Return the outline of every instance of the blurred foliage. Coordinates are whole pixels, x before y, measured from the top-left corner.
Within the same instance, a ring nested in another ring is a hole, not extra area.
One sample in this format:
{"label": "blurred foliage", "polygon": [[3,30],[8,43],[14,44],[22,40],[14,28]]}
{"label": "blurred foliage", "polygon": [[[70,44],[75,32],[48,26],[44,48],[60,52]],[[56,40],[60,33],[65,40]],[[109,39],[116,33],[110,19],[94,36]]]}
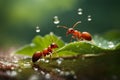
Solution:
{"label": "blurred foliage", "polygon": [[[66,38],[65,35],[65,30],[56,28],[56,26],[57,25],[53,24],[53,17],[57,15],[59,18],[61,22],[60,25],[65,25],[69,27],[79,20],[83,21],[82,22],[77,29],[81,31],[87,31],[93,34],[100,34],[113,29],[119,31],[120,29],[120,9],[119,11],[120,6],[119,3],[120,1],[116,0],[102,0],[98,1],[94,0],[91,1],[87,0],[62,0],[58,1],[54,0],[22,0],[18,1],[14,0],[0,0],[0,38],[1,36],[0,43],[0,47],[7,45],[8,46],[12,44],[13,45],[21,45],[25,43],[29,43],[34,36],[38,34],[35,31],[35,27],[38,26],[39,26],[41,30],[40,35],[44,35],[52,31],[56,33],[55,34],[62,36],[65,41],[66,41],[70,40]],[[83,15],[81,15],[81,16],[77,14],[77,10],[78,8],[82,8],[83,10]],[[87,21],[87,16],[90,15],[92,16],[92,21],[90,22]]]}

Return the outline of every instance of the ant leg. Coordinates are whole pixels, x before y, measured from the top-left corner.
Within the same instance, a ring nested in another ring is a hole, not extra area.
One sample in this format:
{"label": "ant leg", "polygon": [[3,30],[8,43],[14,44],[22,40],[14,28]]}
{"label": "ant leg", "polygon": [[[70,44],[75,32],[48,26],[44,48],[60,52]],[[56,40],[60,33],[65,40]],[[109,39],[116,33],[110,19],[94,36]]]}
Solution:
{"label": "ant leg", "polygon": [[71,43],[73,38],[74,40],[75,38],[75,36],[72,36],[71,39]]}
{"label": "ant leg", "polygon": [[50,53],[50,63],[52,60],[52,55]]}

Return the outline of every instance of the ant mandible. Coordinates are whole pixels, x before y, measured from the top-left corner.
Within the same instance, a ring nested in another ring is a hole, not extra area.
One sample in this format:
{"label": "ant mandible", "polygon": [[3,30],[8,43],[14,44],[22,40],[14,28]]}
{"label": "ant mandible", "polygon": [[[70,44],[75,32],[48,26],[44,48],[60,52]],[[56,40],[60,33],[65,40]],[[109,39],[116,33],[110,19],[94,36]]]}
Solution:
{"label": "ant mandible", "polygon": [[56,27],[61,27],[65,29],[67,29],[66,36],[70,34],[72,34],[71,41],[73,37],[74,40],[75,39],[80,40],[84,40],[91,41],[92,39],[92,37],[90,33],[86,32],[81,32],[77,30],[74,29],[74,26],[75,28],[77,24],[81,23],[81,21],[79,21],[75,23],[72,28],[69,28],[65,26],[58,26]]}

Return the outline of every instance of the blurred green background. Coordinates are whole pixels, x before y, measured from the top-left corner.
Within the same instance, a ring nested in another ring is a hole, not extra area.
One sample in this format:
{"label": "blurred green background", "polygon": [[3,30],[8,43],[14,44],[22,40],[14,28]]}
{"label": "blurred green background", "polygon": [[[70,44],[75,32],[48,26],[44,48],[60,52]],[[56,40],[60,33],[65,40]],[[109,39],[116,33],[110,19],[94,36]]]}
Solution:
{"label": "blurred green background", "polygon": [[[120,1],[118,0],[0,0],[0,49],[5,47],[16,46],[21,46],[30,43],[33,37],[38,34],[44,36],[44,35],[50,33],[48,32],[53,32],[57,35],[62,37],[66,42],[70,40],[70,39],[65,37],[65,30],[61,28],[56,28],[57,25],[53,23],[53,18],[54,16],[58,16],[60,20],[59,26],[60,25],[65,25],[69,27],[70,27],[76,22],[80,20],[83,22],[75,28],[81,31],[87,31],[94,35],[95,34],[101,34],[110,30],[120,30]],[[82,8],[83,12],[82,10],[83,14],[82,15],[78,15],[78,8]],[[36,33],[36,26],[39,26],[41,31],[39,32],[41,33]],[[90,15],[91,15],[92,21],[87,21],[87,16]]]}

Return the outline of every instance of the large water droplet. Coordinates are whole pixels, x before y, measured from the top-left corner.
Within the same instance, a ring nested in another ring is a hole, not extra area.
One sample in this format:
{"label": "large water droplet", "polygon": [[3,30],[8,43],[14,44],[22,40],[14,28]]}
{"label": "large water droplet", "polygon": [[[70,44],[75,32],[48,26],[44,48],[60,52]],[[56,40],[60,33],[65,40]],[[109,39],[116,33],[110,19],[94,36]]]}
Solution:
{"label": "large water droplet", "polygon": [[91,21],[92,20],[91,15],[88,15],[88,21]]}
{"label": "large water droplet", "polygon": [[54,24],[59,24],[60,22],[59,18],[57,17],[59,16],[54,16],[53,20]]}
{"label": "large water droplet", "polygon": [[78,11],[78,15],[82,15],[83,14],[82,10],[83,12],[82,8],[79,8]]}
{"label": "large water droplet", "polygon": [[36,32],[39,33],[40,31],[40,29],[38,25],[36,28]]}

